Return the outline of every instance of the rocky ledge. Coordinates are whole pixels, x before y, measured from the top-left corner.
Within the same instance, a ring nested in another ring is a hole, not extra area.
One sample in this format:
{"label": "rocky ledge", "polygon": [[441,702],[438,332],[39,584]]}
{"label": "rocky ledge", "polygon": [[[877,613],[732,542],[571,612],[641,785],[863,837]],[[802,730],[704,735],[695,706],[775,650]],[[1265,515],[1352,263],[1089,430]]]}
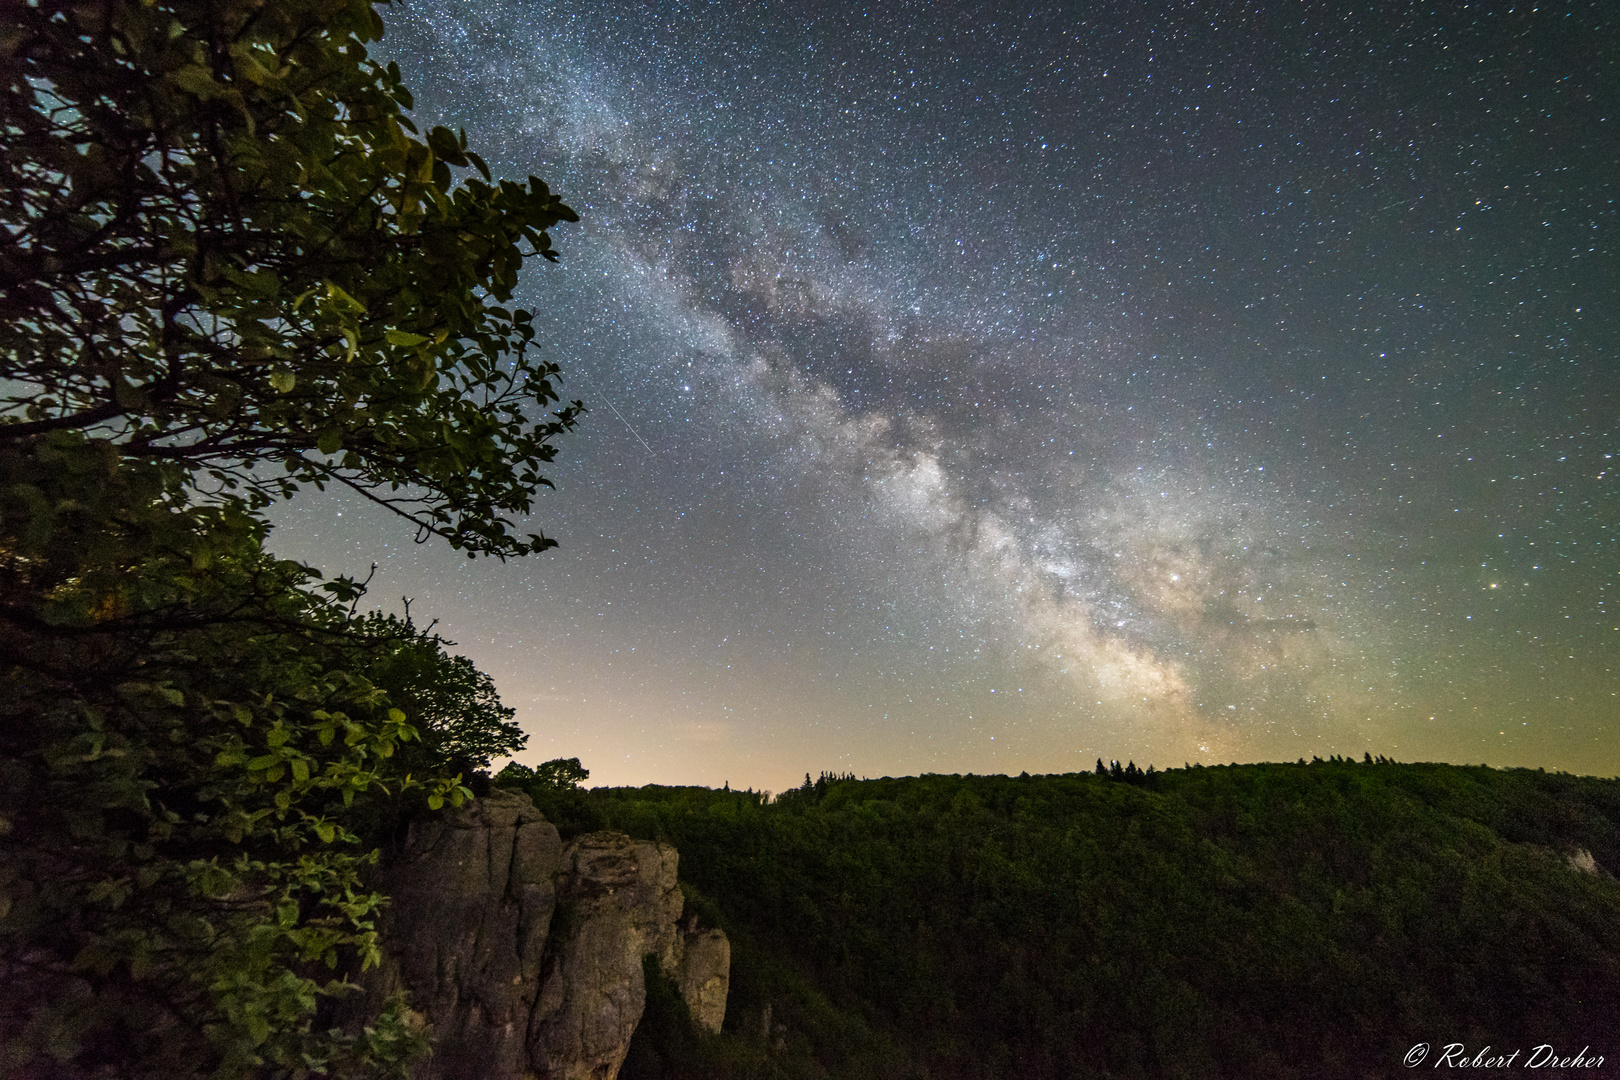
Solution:
{"label": "rocky ledge", "polygon": [[675,848],[608,832],[584,835],[566,845],[525,794],[498,790],[487,797],[411,825],[403,846],[382,868],[379,886],[393,900],[379,928],[384,960],[364,977],[364,1005],[374,1011],[388,995],[403,987],[428,1024],[435,1053],[417,1071],[415,1080],[609,1080],[616,1077],[644,1008],[643,956],[653,954],[681,990],[696,1023],[716,1032],[723,1021],[729,976],[729,944],[720,930],[700,927],[694,915],[684,919]]}

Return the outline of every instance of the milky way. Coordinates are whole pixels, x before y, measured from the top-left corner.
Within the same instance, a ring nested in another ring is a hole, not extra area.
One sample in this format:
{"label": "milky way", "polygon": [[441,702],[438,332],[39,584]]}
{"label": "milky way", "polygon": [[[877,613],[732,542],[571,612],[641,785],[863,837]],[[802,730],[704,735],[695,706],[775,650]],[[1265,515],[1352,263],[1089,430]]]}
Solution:
{"label": "milky way", "polygon": [[306,499],[282,514],[273,547],[336,572],[379,562],[375,598],[404,595],[492,675],[532,735],[528,759],[581,755],[596,781],[784,785],[815,772],[1068,771],[1111,758],[1163,765],[1351,753],[1614,772],[1620,768],[1617,485],[1620,30],[1609,4],[1351,12],[1340,4],[1046,6],[412,2],[389,13],[383,51],[405,68],[420,120],[464,127],[498,173],[544,176],[584,218],[555,234],[563,264],[530,268],[522,290],[589,419],[568,441],[534,518],[562,549],[506,566],[409,545],[407,529],[339,499]]}

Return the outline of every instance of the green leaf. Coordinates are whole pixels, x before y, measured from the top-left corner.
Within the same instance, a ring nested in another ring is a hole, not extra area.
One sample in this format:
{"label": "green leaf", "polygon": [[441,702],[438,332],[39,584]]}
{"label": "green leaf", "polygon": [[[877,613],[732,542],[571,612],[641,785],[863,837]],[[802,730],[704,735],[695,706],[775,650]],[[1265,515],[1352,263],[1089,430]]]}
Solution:
{"label": "green leaf", "polygon": [[277,392],[285,394],[290,393],[296,383],[296,376],[292,371],[281,369],[271,373],[269,377],[270,384]]}
{"label": "green leaf", "polygon": [[244,44],[239,43],[232,47],[231,52],[239,73],[246,79],[256,85],[263,86],[279,81],[276,75],[264,67],[252,54],[251,50]]}
{"label": "green leaf", "polygon": [[169,79],[177,86],[201,98],[207,99],[218,95],[223,89],[214,79],[211,73],[205,68],[195,63],[179,68],[170,74]]}
{"label": "green leaf", "polygon": [[414,346],[422,344],[430,340],[425,336],[390,328],[385,331],[385,338],[391,344],[398,346]]}

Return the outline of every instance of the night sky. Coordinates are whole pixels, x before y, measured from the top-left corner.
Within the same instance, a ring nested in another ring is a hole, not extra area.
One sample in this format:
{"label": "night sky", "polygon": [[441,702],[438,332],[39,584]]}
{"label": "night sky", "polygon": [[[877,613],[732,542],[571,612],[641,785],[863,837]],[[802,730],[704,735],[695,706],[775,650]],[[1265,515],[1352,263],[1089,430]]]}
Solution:
{"label": "night sky", "polygon": [[279,514],[272,549],[337,574],[379,564],[371,598],[397,610],[399,596],[490,674],[532,737],[524,762],[578,755],[598,783],[696,783],[781,790],[814,773],[1068,772],[1114,758],[1144,767],[1353,754],[1617,773],[1620,759],[1620,10],[1610,0],[1560,5],[757,3],[666,4],[412,0],[388,13],[382,52],[405,68],[419,123],[462,127],[498,174],[543,176],[584,219],[554,232],[561,265],[530,264],[521,292],[588,417],[562,449],[533,519],[561,549],[505,564],[412,543],[412,527],[335,496],[302,497]]}

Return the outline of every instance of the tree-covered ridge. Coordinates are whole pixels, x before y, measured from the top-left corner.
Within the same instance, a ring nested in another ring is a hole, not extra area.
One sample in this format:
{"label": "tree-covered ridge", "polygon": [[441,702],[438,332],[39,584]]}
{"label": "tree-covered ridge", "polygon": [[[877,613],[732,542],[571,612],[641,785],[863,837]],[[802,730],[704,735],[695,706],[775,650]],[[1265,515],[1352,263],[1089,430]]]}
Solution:
{"label": "tree-covered ridge", "polygon": [[632,1058],[646,1075],[1024,1077],[1143,1076],[1386,1076],[1415,1042],[1531,1047],[1549,1042],[1571,1053],[1608,1037],[1620,1006],[1620,885],[1605,869],[1620,866],[1620,782],[1515,769],[1333,761],[1142,772],[1132,784],[1106,775],[829,779],[766,802],[756,793],[686,788],[599,790],[554,810],[677,844],[684,878],[735,942],[733,996],[723,1040],[644,1044]]}

